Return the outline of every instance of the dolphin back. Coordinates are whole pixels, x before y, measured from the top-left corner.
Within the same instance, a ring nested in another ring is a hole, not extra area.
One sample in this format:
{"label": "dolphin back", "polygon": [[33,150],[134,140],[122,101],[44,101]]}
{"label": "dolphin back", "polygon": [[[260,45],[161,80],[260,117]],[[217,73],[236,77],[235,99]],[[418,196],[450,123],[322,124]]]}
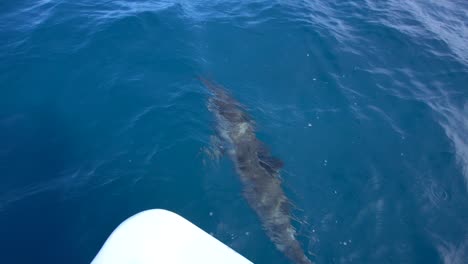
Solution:
{"label": "dolphin back", "polygon": [[281,252],[295,264],[312,264],[308,258],[296,237],[296,231],[291,222],[291,203],[286,196],[281,185],[280,170],[284,163],[279,159],[274,157],[265,145],[256,137],[254,122],[249,116],[242,105],[234,99],[224,87],[206,78],[199,76],[199,80],[212,94],[209,100],[208,109],[215,114],[221,134],[229,142],[232,149],[229,153],[244,186],[244,195],[248,203],[257,214],[267,234],[276,247]]}

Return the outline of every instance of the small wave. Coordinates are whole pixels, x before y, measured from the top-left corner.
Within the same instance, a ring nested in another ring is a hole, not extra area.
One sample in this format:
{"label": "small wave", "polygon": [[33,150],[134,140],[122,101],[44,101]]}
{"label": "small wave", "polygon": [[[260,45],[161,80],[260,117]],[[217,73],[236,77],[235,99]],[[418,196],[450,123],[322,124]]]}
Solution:
{"label": "small wave", "polygon": [[56,8],[62,1],[50,0],[42,0],[34,3],[34,4],[25,6],[21,8],[16,9],[0,17],[1,21],[3,22],[0,28],[9,30],[14,29],[20,31],[29,31],[34,29],[45,22],[53,13]]}
{"label": "small wave", "polygon": [[376,223],[375,228],[375,233],[378,235],[382,233],[382,231],[384,224],[384,218],[383,214],[385,207],[385,203],[383,199],[382,198],[378,200],[377,200],[375,204],[375,219]]}
{"label": "small wave", "polygon": [[374,235],[378,236],[382,234],[384,230],[386,223],[385,213],[387,206],[384,198],[381,197],[376,200],[369,203],[361,208],[357,213],[351,225],[353,229],[356,228],[360,228],[360,226],[366,225],[366,228],[370,228],[368,220],[372,220]]}
{"label": "small wave", "polygon": [[138,121],[140,121],[140,119],[144,118],[144,116],[150,113],[156,108],[156,105],[153,105],[151,106],[144,107],[142,111],[138,113],[128,121],[128,125],[124,128],[122,129],[126,131],[129,130],[135,127]]}
{"label": "small wave", "polygon": [[32,32],[49,21],[62,1],[60,0],[40,0],[33,3],[21,4],[17,7],[11,10],[2,10],[3,13],[0,12],[0,33],[4,34],[0,40],[0,57],[7,56],[19,56],[23,55],[25,51],[21,48],[32,36],[31,32]]}
{"label": "small wave", "polygon": [[431,180],[430,184],[429,185],[425,190],[424,194],[427,198],[432,206],[431,206],[430,210],[434,210],[433,209],[432,207],[439,208],[443,206],[444,202],[448,200],[449,199],[449,195],[445,189],[436,182],[434,181],[436,180]]}
{"label": "small wave", "polygon": [[[351,5],[354,3],[345,3],[337,2],[333,3],[328,1],[313,0],[311,1],[289,1],[282,3],[286,8],[285,12],[289,12],[291,20],[304,24],[312,26],[320,31],[319,33],[327,35],[331,34],[336,40],[343,43],[352,40],[357,40],[358,36],[354,27],[344,18],[351,16],[343,7],[347,5]],[[351,15],[354,17],[360,16],[360,14],[355,12]]]}
{"label": "small wave", "polygon": [[428,84],[420,82],[418,73],[408,69],[397,69],[396,72],[403,74],[411,84],[411,89],[403,88],[408,85],[400,84],[396,82],[396,87],[404,89],[387,88],[385,91],[399,98],[407,100],[415,100],[423,103],[429,107],[433,112],[437,121],[444,131],[447,137],[451,142],[456,155],[457,161],[464,176],[467,190],[468,190],[468,101],[465,94],[461,91],[456,91],[451,89],[436,81]]}
{"label": "small wave", "polygon": [[85,16],[93,21],[88,26],[92,25],[96,26],[109,23],[130,16],[137,16],[143,13],[156,13],[172,9],[176,9],[176,15],[190,22],[201,22],[217,20],[228,20],[234,24],[236,18],[242,18],[244,25],[257,24],[261,20],[269,21],[270,19],[265,17],[265,11],[276,5],[275,1],[270,2],[258,1],[250,1],[244,2],[224,0],[210,1],[211,2],[201,1],[186,1],[182,0],[178,1],[171,0],[155,1],[150,0],[137,2],[125,0],[114,1],[96,4],[95,1],[82,1],[76,5],[80,8],[81,15]]}
{"label": "small wave", "polygon": [[436,113],[440,125],[443,129],[446,135],[451,141],[456,155],[457,161],[465,178],[465,184],[468,191],[468,101],[464,103],[464,107],[459,107],[446,97],[439,97],[438,100],[426,100],[425,103]]}
{"label": "small wave", "polygon": [[[373,10],[379,10],[388,17],[380,21],[389,26],[405,33],[411,37],[435,38],[444,42],[455,56],[459,60],[466,65],[468,65],[468,47],[466,44],[468,41],[468,23],[467,25],[468,15],[466,1],[449,1],[445,0],[429,1],[411,1],[394,0],[384,3],[384,7],[372,3],[368,3]],[[421,31],[421,27],[408,23],[409,18],[422,25],[425,31]],[[440,52],[433,49],[430,50],[434,52]],[[441,56],[446,54],[437,54]]]}
{"label": "small wave", "polygon": [[22,200],[41,193],[58,189],[64,185],[68,178],[64,177],[36,184],[33,184],[6,192],[0,196],[0,212],[6,209],[11,204]]}
{"label": "small wave", "polygon": [[464,241],[457,245],[458,244],[451,243],[447,241],[440,241],[440,243],[436,246],[439,253],[444,264],[460,264],[465,263],[468,258],[468,237],[466,237]]}
{"label": "small wave", "polygon": [[465,103],[463,108],[459,108],[452,104],[448,102],[444,104],[436,102],[429,102],[429,104],[434,111],[440,115],[440,124],[444,130],[448,138],[452,141],[457,157],[459,163],[462,169],[462,171],[465,177],[465,181],[467,190],[468,190],[468,102]]}
{"label": "small wave", "polygon": [[401,137],[405,137],[406,135],[406,133],[398,126],[394,120],[381,109],[376,106],[370,105],[369,104],[368,108],[374,111],[380,115],[382,119],[386,121],[394,131],[398,133],[400,136]]}
{"label": "small wave", "polygon": [[176,3],[173,1],[143,1],[139,2],[129,1],[119,0],[121,1],[115,1],[98,4],[96,5],[95,1],[83,1],[78,4],[81,14],[95,21],[96,24],[107,23],[126,17],[130,16],[134,16],[140,13],[149,12],[156,12],[167,9],[174,6]]}
{"label": "small wave", "polygon": [[454,3],[451,1],[438,0],[436,1],[427,1],[431,3],[429,5],[425,2],[417,1],[404,1],[407,5],[409,12],[413,13],[415,18],[421,22],[428,30],[437,36],[441,40],[445,42],[452,51],[461,60],[466,64],[468,64],[468,46],[466,45],[468,41],[468,27],[466,23],[468,19],[468,12],[463,7],[463,3]]}
{"label": "small wave", "polygon": [[369,185],[373,191],[378,191],[381,189],[382,185],[382,176],[375,166],[371,165],[370,164],[369,173],[370,176],[369,181]]}

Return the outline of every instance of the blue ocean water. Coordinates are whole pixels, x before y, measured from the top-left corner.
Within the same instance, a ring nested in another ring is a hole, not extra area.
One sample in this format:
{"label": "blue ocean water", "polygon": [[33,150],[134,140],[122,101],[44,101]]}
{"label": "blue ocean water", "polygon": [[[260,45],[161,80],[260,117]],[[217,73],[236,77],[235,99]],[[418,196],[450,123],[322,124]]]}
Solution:
{"label": "blue ocean water", "polygon": [[466,263],[468,250],[468,2],[461,0],[438,0],[266,1],[262,0],[164,1],[19,0],[0,2],[0,263],[89,263],[113,229],[126,218],[144,209],[165,208],[179,213],[256,263],[289,263],[267,238],[256,215],[242,197],[242,188],[232,163],[226,156],[216,160],[205,151],[211,147],[210,138],[215,132],[215,120],[206,106],[209,93],[197,79],[198,75],[207,76],[222,84],[246,107],[258,125],[258,136],[285,165],[282,171],[284,189],[297,208],[294,213],[299,239],[311,258],[320,263]]}

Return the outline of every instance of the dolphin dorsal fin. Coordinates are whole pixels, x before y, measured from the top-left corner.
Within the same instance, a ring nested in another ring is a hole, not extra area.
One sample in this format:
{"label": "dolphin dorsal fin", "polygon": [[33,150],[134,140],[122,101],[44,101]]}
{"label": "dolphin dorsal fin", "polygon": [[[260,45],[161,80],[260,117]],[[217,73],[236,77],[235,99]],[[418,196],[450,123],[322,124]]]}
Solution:
{"label": "dolphin dorsal fin", "polygon": [[263,167],[264,165],[269,167],[272,169],[277,170],[281,169],[284,165],[282,161],[280,159],[273,157],[264,157],[260,158],[259,156],[259,159],[260,163]]}
{"label": "dolphin dorsal fin", "polygon": [[280,170],[283,166],[283,162],[279,159],[270,155],[270,153],[263,144],[259,147],[259,152],[258,150],[257,155],[259,160],[259,164],[270,173],[275,173]]}

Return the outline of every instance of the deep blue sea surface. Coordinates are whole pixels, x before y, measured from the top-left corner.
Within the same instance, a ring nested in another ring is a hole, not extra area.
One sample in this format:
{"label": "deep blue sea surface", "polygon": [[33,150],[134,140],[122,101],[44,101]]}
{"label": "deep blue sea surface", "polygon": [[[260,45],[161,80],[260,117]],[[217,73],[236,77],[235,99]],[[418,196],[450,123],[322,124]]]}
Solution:
{"label": "deep blue sea surface", "polygon": [[231,161],[226,156],[216,160],[206,150],[211,148],[210,137],[215,134],[215,119],[206,107],[209,93],[196,78],[200,75],[208,77],[222,84],[246,107],[258,126],[258,136],[284,164],[282,175],[285,192],[295,205],[294,218],[300,241],[312,259],[319,263],[468,263],[468,2],[464,0],[356,0],[344,1],[308,0],[304,1],[270,0],[161,1],[41,0],[5,0],[0,2],[0,263],[89,263],[115,227],[126,218],[144,209],[165,208],[179,213],[256,263],[289,263],[266,236],[257,217],[242,196],[242,186]]}

